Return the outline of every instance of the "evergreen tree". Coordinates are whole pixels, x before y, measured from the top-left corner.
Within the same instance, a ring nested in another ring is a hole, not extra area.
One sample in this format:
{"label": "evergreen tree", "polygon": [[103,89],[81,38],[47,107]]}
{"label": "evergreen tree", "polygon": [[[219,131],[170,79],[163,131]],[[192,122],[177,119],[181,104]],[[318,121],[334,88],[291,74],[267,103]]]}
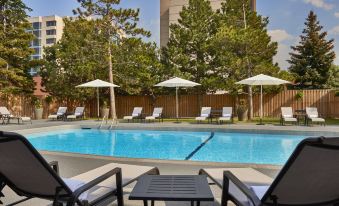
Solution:
{"label": "evergreen tree", "polygon": [[335,58],[335,52],[333,51],[334,45],[334,39],[326,40],[327,32],[322,31],[323,28],[320,24],[315,13],[311,10],[305,23],[306,28],[302,31],[303,35],[300,36],[300,40],[299,45],[291,47],[294,52],[290,53],[291,57],[289,61],[291,65],[289,69],[291,73],[296,76],[296,83],[298,83],[301,88],[324,88],[329,78],[329,71],[332,65]]}
{"label": "evergreen tree", "polygon": [[[121,40],[125,37],[130,36],[136,36],[141,35],[146,36],[150,36],[150,32],[144,30],[144,29],[136,27],[139,20],[139,10],[118,8],[121,0],[78,0],[81,6],[81,7],[74,11],[75,14],[79,14],[80,17],[84,17],[93,16],[99,17],[97,27],[100,31],[100,35],[102,35],[106,40],[106,44],[101,48],[105,51],[105,55],[107,64],[109,80],[112,83],[114,83],[113,67],[112,50],[113,47],[120,44]],[[110,108],[112,119],[116,121],[115,100],[114,88],[110,86]]]}
{"label": "evergreen tree", "polygon": [[179,14],[180,16],[177,23],[170,25],[170,38],[167,47],[163,47],[162,60],[169,72],[168,76],[181,76],[201,84],[202,86],[198,88],[202,93],[208,91],[215,91],[218,87],[218,82],[221,82],[217,71],[213,65],[213,51],[211,48],[211,41],[218,29],[216,15],[212,9],[209,0],[189,0],[188,6],[184,6]]}
{"label": "evergreen tree", "polygon": [[7,0],[5,1],[0,1],[0,92],[7,94],[18,93],[31,94],[34,88],[34,84],[32,78],[28,73],[29,70],[33,63],[30,59],[30,55],[34,52],[29,48],[30,44],[34,37],[32,34],[26,31],[32,27],[26,19],[27,17],[26,11],[31,10],[20,0]]}
{"label": "evergreen tree", "polygon": [[[268,18],[265,18],[251,10],[251,5],[249,0],[228,0],[222,3],[221,11],[219,15],[221,27],[213,40],[213,47],[216,52],[215,65],[218,65],[225,77],[225,89],[236,95],[243,86],[234,84],[236,82],[248,78],[261,73],[274,76],[279,76],[279,67],[273,63],[273,58],[277,51],[277,42],[271,42],[271,38],[267,33]],[[252,87],[248,86],[249,117],[252,118],[253,112]]]}
{"label": "evergreen tree", "polygon": [[332,65],[329,71],[329,76],[328,81],[326,87],[329,88],[335,89],[339,89],[339,66],[337,65]]}

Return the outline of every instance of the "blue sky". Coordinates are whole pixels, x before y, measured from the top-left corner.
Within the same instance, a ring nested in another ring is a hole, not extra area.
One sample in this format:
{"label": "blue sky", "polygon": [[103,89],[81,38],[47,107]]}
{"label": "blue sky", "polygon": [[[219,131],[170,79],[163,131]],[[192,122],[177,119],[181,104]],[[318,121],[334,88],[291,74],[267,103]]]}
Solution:
{"label": "blue sky", "polygon": [[[274,40],[279,42],[279,51],[275,59],[283,69],[289,67],[286,61],[289,57],[288,52],[290,52],[290,46],[296,44],[299,40],[298,36],[300,35],[303,29],[305,20],[310,10],[313,10],[318,16],[320,22],[329,33],[329,38],[333,38],[338,41],[335,49],[339,57],[339,2],[338,0],[257,0],[257,10],[261,15],[268,16],[270,20],[268,31]],[[121,0],[121,6],[127,8],[140,8],[140,26],[143,27],[152,32],[151,41],[159,42],[160,31],[159,27],[160,21],[159,17],[160,9],[160,0]],[[76,0],[22,0],[34,11],[29,14],[32,16],[57,15],[62,16],[73,15],[71,10],[79,6]],[[338,56],[335,63],[339,65],[339,58]]]}

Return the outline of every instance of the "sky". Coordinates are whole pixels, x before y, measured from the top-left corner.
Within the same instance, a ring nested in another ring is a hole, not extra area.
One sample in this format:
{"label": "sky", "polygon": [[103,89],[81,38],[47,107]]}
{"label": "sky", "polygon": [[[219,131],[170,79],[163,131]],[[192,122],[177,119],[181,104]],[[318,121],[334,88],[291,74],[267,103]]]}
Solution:
{"label": "sky", "polygon": [[[280,67],[284,69],[288,68],[288,63],[285,61],[289,59],[290,46],[298,44],[299,40],[299,36],[304,28],[304,23],[310,10],[313,10],[318,16],[320,23],[328,33],[328,39],[333,38],[335,41],[335,50],[338,56],[334,62],[339,66],[339,0],[257,0],[257,12],[261,15],[269,17],[268,33],[270,34],[273,40],[279,42],[278,53],[273,60],[279,63]],[[121,0],[121,6],[125,8],[140,8],[140,19],[139,26],[151,31],[152,35],[149,41],[156,41],[159,45],[160,37],[160,0]],[[77,8],[79,5],[76,0],[23,0],[27,6],[34,10],[28,14],[31,16],[46,16],[48,15],[73,16],[72,9]]]}

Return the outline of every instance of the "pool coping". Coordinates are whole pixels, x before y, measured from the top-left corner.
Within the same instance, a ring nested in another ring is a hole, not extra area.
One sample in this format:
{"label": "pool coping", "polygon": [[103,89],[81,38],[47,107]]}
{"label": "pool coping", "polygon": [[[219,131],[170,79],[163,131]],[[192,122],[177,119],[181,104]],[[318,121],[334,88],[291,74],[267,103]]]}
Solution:
{"label": "pool coping", "polygon": [[279,170],[283,167],[279,165],[262,164],[244,163],[215,162],[202,161],[186,160],[166,160],[162,159],[140,158],[131,158],[117,157],[98,155],[93,155],[76,153],[68,152],[56,152],[43,150],[39,150],[40,153],[44,155],[54,155],[68,157],[75,157],[95,159],[102,160],[107,160],[119,163],[138,163],[143,164],[141,163],[154,164],[162,164],[185,165],[196,166],[209,167],[232,168],[238,168],[248,167],[256,169],[277,169]]}

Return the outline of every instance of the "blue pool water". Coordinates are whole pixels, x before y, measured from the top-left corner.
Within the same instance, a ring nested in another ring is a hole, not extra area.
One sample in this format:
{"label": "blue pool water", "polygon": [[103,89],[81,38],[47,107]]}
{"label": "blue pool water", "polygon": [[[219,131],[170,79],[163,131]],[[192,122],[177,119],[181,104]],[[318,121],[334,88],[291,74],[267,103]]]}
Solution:
{"label": "blue pool water", "polygon": [[73,130],[58,131],[46,133],[40,133],[32,134],[28,136],[29,141],[39,150],[57,151],[120,157],[141,158],[166,159],[171,160],[189,160],[223,162],[246,163],[267,164],[284,164],[296,146],[305,136],[298,135],[237,133],[215,133],[211,139],[211,132],[187,132],[165,131],[114,130],[116,131],[100,130],[85,130],[77,129]]}

